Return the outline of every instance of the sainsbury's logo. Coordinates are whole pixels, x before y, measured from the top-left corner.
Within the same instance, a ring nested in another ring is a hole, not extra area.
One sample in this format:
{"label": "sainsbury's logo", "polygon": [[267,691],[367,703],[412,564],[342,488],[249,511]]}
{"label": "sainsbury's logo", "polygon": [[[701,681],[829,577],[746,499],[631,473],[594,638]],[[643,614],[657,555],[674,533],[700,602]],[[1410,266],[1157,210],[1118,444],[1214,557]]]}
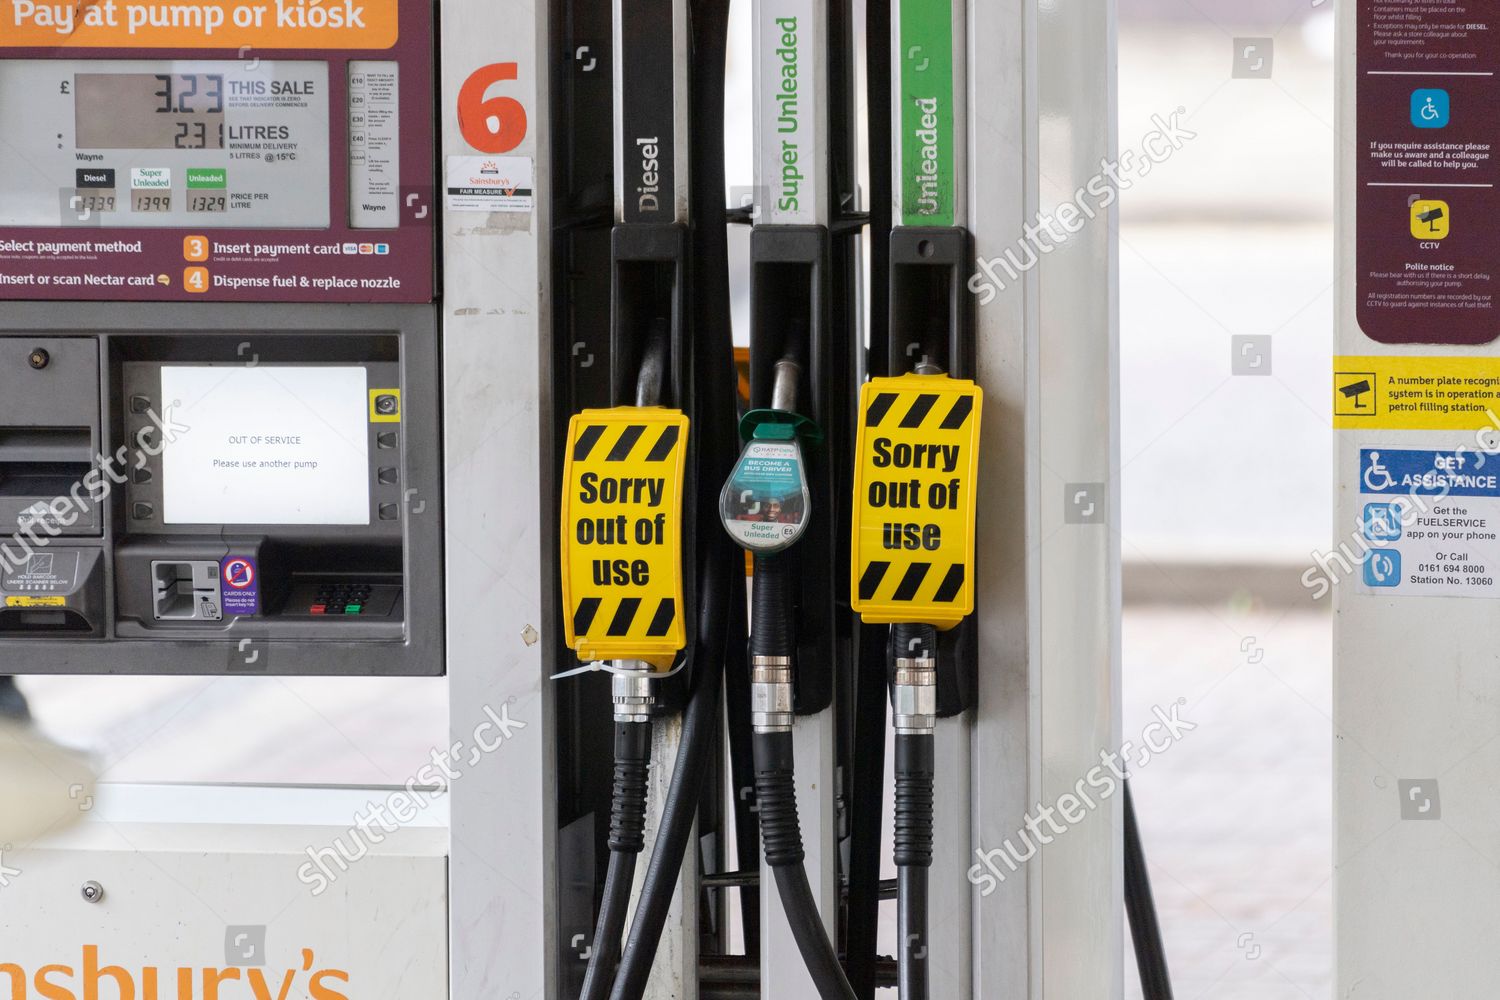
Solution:
{"label": "sainsbury's logo", "polygon": [[78,967],[59,963],[41,966],[31,973],[15,963],[0,963],[0,997],[8,996],[13,1000],[92,1000],[113,994],[123,1000],[290,1000],[307,996],[310,1000],[348,1000],[349,973],[341,969],[315,969],[314,950],[302,948],[300,966],[277,971],[255,967],[190,967],[162,968],[155,966],[128,969],[117,965],[101,965],[99,945],[84,945]]}

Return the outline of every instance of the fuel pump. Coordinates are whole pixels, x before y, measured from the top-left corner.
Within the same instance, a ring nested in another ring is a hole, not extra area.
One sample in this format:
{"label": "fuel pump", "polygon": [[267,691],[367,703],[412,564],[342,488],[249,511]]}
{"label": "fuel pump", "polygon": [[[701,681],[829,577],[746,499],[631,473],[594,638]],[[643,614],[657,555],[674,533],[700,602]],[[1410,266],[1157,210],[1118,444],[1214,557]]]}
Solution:
{"label": "fuel pump", "polygon": [[[1033,420],[1034,318],[1007,299],[981,320],[970,307],[972,241],[1002,242],[1025,201],[1034,123],[985,68],[995,118],[969,124],[967,50],[1006,51],[1006,75],[1034,54],[1013,30],[1014,11],[944,2],[867,3],[874,120],[860,122],[849,98],[855,5],[838,0],[758,0],[753,7],[755,192],[749,255],[748,416],[735,427],[729,364],[722,163],[724,36],[728,5],[714,0],[552,0],[544,40],[550,48],[554,395],[549,397],[559,470],[572,461],[586,420],[614,410],[626,427],[664,403],[684,417],[681,529],[683,646],[660,652],[553,641],[547,675],[575,668],[577,658],[608,660],[614,699],[597,673],[553,686],[566,715],[549,738],[558,758],[555,904],[566,913],[552,929],[558,998],[686,996],[850,997],[857,967],[861,992],[899,983],[905,997],[1019,994],[1028,966],[1015,958],[1041,941],[1021,873],[991,899],[963,877],[978,848],[999,844],[1035,789],[1037,734],[1014,722],[1041,694],[1023,664],[1040,663],[1029,522],[1015,516],[1035,490],[1032,445],[1002,434],[979,481],[979,347],[985,349],[989,410]],[[895,704],[899,953],[895,962],[875,955],[879,851],[883,745],[888,702]],[[640,589],[640,623],[657,569],[636,566],[634,525],[652,513],[650,487],[606,576],[617,595]],[[982,530],[988,548],[1028,566],[1011,587],[982,586],[973,541]],[[730,867],[729,801],[758,821],[761,857]],[[634,735],[654,729],[649,767],[637,739],[622,742],[623,769],[604,763],[605,707]],[[752,780],[744,782],[717,737],[721,717],[753,734]],[[844,141],[867,129],[874,164],[867,217]],[[636,802],[612,838],[609,871],[593,853],[608,797]],[[725,918],[731,890],[762,895],[737,954]],[[636,391],[651,358],[665,358],[659,395]],[[601,598],[590,626],[607,632],[619,606]],[[580,601],[568,593],[553,632],[566,634]],[[1060,899],[1119,897],[1108,880]],[[565,491],[583,494],[582,465],[558,473]],[[863,237],[869,240],[872,288],[858,288]],[[601,431],[592,460],[606,460],[615,429]],[[744,549],[751,553],[752,601],[744,601]],[[987,667],[983,704],[976,666],[983,639]],[[579,519],[570,510],[559,528],[576,542]],[[743,643],[736,615],[747,611],[754,623]],[[929,910],[953,922],[930,934]]]}
{"label": "fuel pump", "polygon": [[682,564],[682,500],[689,422],[681,410],[660,408],[668,354],[667,332],[658,328],[647,348],[640,367],[635,405],[578,414],[571,423],[564,476],[562,553],[564,606],[568,643],[585,662],[610,660],[615,731],[615,758],[609,838],[610,859],[599,920],[582,994],[586,999],[607,997],[609,974],[618,956],[636,863],[643,848],[655,675],[668,670],[687,643]]}
{"label": "fuel pump", "polygon": [[443,499],[435,233],[434,14],[430,5],[385,1],[332,32],[248,22],[226,37],[217,5],[175,26],[82,10],[64,34],[47,25],[53,6],[34,5],[0,41],[0,298],[0,636],[8,664],[31,673],[440,675],[444,670]]}
{"label": "fuel pump", "polygon": [[[973,259],[968,196],[968,5],[960,0],[894,0],[890,21],[891,222],[886,279],[888,319],[881,374],[898,378],[867,383],[860,407],[860,444],[856,449],[854,606],[866,623],[891,622],[889,675],[896,723],[896,860],[898,868],[899,977],[902,997],[926,997],[932,977],[936,995],[969,991],[965,919],[936,941],[927,936],[926,913],[932,904],[942,913],[966,913],[960,869],[966,866],[968,816],[961,808],[935,829],[932,823],[932,798],[957,804],[967,802],[972,718],[978,692],[977,629],[964,607],[972,608],[975,570],[971,531],[976,490],[980,392],[965,379],[973,378],[976,352],[972,298],[965,290]],[[930,465],[926,454],[903,470],[901,457],[879,455],[881,444],[923,427],[907,444],[912,450],[944,440],[951,449]],[[939,525],[934,519],[966,510],[968,518]],[[962,492],[940,495],[951,483]],[[935,477],[951,463],[946,481]],[[885,483],[889,495],[873,495]]]}
{"label": "fuel pump", "polygon": [[974,609],[974,533],[982,392],[976,384],[935,373],[870,380],[862,392],[856,460],[851,577],[855,609],[869,624],[891,624],[891,681],[895,728],[895,861],[898,869],[899,979],[902,1000],[921,1000],[929,995],[928,958],[929,869],[933,862],[935,731],[938,719],[939,649],[936,630],[956,628]]}
{"label": "fuel pump", "polygon": [[634,883],[637,857],[645,848],[648,779],[652,753],[651,721],[661,680],[690,665],[691,657],[678,658],[689,642],[686,625],[698,605],[683,569],[692,566],[695,508],[682,499],[696,481],[688,432],[694,401],[688,258],[688,118],[674,110],[688,103],[687,3],[616,5],[614,28],[614,227],[611,234],[609,355],[611,411],[584,410],[569,423],[561,529],[563,613],[569,645],[583,661],[609,659],[615,732],[615,758],[608,839],[609,859],[589,960],[579,995],[585,1000],[602,1000],[611,992]]}
{"label": "fuel pump", "polygon": [[[592,610],[573,592],[564,592],[563,616],[589,612],[596,634],[614,631],[628,599],[636,597],[633,638],[626,646],[578,645],[571,630],[567,641],[577,654],[610,658],[618,739],[609,861],[582,997],[641,998],[661,975],[675,982],[697,966],[696,922],[667,919],[674,908],[697,914],[697,897],[678,892],[679,875],[698,872],[699,852],[689,850],[717,743],[723,667],[733,636],[734,550],[719,532],[705,537],[693,527],[715,517],[718,487],[733,456],[734,415],[722,155],[722,104],[727,3],[626,2],[614,7],[612,58],[615,203],[609,250],[609,357],[611,399],[618,405],[610,412],[624,429],[646,428],[626,445],[650,461],[656,423],[681,420],[675,453],[685,457],[679,530],[664,551],[651,474],[615,471],[621,503],[637,509],[602,511],[622,533],[609,567],[615,617],[605,622],[607,596]],[[647,780],[645,727],[653,713],[677,712],[649,742],[658,767],[672,773],[661,802],[641,808]],[[655,589],[661,580],[650,551],[670,553],[679,542],[684,584],[680,597]],[[686,641],[652,646],[672,598]],[[587,487],[574,471],[588,430],[570,432],[565,488]],[[636,856],[643,849],[642,822],[657,829],[644,875],[633,878]],[[609,466],[608,431],[590,443],[591,454]],[[670,937],[671,967],[654,968],[664,931]],[[619,939],[634,890],[639,896],[623,950]],[[568,512],[561,526],[566,547],[579,518]],[[572,571],[593,581],[594,568],[581,566],[574,546]],[[585,411],[574,418],[575,427],[597,422],[598,414]],[[670,400],[676,411],[652,410],[658,400]]]}
{"label": "fuel pump", "polygon": [[797,412],[798,392],[804,377],[800,363],[789,357],[776,362],[771,407],[746,414],[741,433],[749,440],[722,491],[719,513],[727,533],[752,555],[754,572],[751,594],[750,650],[756,793],[765,861],[772,873],[792,935],[819,994],[827,1000],[854,997],[820,914],[806,872],[803,840],[799,822],[793,737],[799,618],[788,552],[804,537],[813,516],[802,442],[819,443],[823,432]]}
{"label": "fuel pump", "polygon": [[[858,286],[846,277],[855,255],[845,218],[853,202],[851,135],[852,102],[843,87],[851,40],[843,0],[755,0],[752,11],[755,209],[750,241],[750,405],[766,413],[800,412],[808,417],[792,440],[763,436],[786,424],[756,421],[745,454],[784,451],[808,443],[796,460],[806,495],[753,497],[748,506],[728,513],[733,534],[757,555],[752,597],[758,609],[763,578],[795,622],[787,655],[796,659],[789,709],[799,722],[788,730],[801,768],[795,791],[801,803],[802,844],[812,876],[809,886],[827,933],[836,939],[841,902],[839,806],[848,807],[847,791],[839,801],[838,684],[851,653],[849,616],[836,569],[841,560],[846,475],[841,461],[847,453],[854,374],[852,345],[859,335]],[[803,947],[781,894],[761,892],[761,987],[770,994],[804,995],[814,987],[803,968],[778,958],[788,947]],[[770,539],[752,538],[750,525],[768,535],[791,530],[793,518],[811,517],[815,505],[822,529],[804,535],[797,525],[798,542],[770,553],[754,547]],[[761,869],[761,882],[780,881],[770,850]],[[752,625],[752,647],[763,644]],[[765,804],[757,793],[763,829]],[[804,433],[816,426],[815,442]]]}

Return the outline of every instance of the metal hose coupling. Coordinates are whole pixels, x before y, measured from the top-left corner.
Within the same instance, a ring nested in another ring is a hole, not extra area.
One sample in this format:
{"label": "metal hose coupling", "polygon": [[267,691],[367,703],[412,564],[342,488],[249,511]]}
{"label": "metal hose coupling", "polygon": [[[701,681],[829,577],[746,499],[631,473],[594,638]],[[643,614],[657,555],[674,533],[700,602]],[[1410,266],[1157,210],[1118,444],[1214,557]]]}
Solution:
{"label": "metal hose coupling", "polygon": [[754,655],[752,659],[751,678],[751,703],[753,731],[758,734],[791,733],[794,722],[794,702],[792,660],[789,656]]}
{"label": "metal hose coupling", "polygon": [[612,698],[614,709],[614,721],[626,723],[645,723],[651,721],[651,713],[655,700],[652,691],[652,668],[649,663],[639,660],[615,660],[612,665]]}
{"label": "metal hose coupling", "polygon": [[896,657],[893,679],[893,712],[897,735],[931,735],[935,729],[937,714],[937,661],[925,649],[918,657]]}

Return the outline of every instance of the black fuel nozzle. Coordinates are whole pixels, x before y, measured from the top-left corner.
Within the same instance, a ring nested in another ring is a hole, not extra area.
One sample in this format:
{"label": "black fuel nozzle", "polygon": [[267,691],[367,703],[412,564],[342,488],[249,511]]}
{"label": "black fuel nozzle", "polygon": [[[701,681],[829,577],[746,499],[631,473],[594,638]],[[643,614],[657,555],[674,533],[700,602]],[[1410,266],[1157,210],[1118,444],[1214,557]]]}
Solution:
{"label": "black fuel nozzle", "polygon": [[802,368],[793,357],[785,357],[777,362],[771,407],[748,412],[741,423],[741,436],[748,441],[720,495],[720,516],[725,529],[735,541],[758,558],[784,552],[804,536],[811,516],[811,499],[801,440],[822,441],[822,433],[812,421],[796,412]]}

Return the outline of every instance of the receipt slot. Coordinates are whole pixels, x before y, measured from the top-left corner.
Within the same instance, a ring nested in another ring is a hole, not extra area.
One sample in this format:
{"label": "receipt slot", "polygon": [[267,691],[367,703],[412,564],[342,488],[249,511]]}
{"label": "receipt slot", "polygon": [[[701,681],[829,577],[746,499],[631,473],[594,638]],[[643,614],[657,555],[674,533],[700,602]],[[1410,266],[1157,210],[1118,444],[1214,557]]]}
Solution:
{"label": "receipt slot", "polygon": [[255,3],[210,1],[188,8],[142,4],[80,7],[67,32],[32,16],[0,39],[0,291],[0,649],[13,672],[441,674],[443,602],[439,340],[434,293],[433,9],[407,0],[367,0],[338,6],[348,17],[289,23],[274,13],[257,23]]}

